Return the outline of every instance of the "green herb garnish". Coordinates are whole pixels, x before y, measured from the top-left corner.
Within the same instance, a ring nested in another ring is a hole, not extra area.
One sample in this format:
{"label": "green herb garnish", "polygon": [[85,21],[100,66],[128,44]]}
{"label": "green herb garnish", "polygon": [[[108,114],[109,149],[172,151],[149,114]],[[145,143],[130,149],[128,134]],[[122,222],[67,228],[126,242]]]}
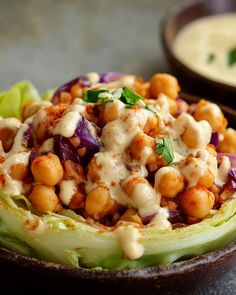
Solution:
{"label": "green herb garnish", "polygon": [[216,57],[214,53],[209,53],[207,57],[207,63],[210,64],[214,61]]}
{"label": "green herb garnish", "polygon": [[170,139],[168,138],[165,138],[161,139],[156,139],[156,153],[161,156],[165,159],[168,165],[169,165],[173,162],[174,158],[174,150]]}
{"label": "green herb garnish", "polygon": [[94,103],[98,102],[99,98],[99,94],[104,93],[108,93],[110,92],[106,89],[104,89],[96,90],[91,89],[89,90],[88,91],[84,93],[83,100],[86,102],[90,103]]}
{"label": "green herb garnish", "polygon": [[236,65],[236,47],[232,48],[232,49],[228,51],[227,56],[227,61],[229,67],[230,65],[230,67],[234,65],[235,63]]}
{"label": "green herb garnish", "polygon": [[130,106],[135,106],[137,101],[141,99],[142,101],[143,99],[143,97],[142,97],[138,94],[127,87],[123,87],[122,89],[122,93],[120,99],[122,102]]}

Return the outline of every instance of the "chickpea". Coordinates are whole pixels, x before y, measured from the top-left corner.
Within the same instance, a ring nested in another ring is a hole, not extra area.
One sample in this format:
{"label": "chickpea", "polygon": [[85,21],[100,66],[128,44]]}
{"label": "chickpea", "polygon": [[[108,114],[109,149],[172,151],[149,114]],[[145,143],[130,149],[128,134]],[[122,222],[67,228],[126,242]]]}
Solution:
{"label": "chickpea", "polygon": [[77,183],[85,183],[86,181],[86,177],[83,168],[80,164],[72,162],[73,161],[67,160],[64,163],[64,179],[69,180],[69,179],[73,179],[76,180]]}
{"label": "chickpea", "polygon": [[198,184],[207,188],[209,188],[213,186],[214,182],[214,177],[210,170],[211,169],[207,169],[203,176],[200,177],[198,183]]}
{"label": "chickpea", "polygon": [[47,185],[51,185],[51,186],[55,185],[61,181],[63,177],[63,168],[60,162],[60,160],[56,155],[52,153],[48,153],[48,155],[42,155],[33,160],[32,164],[31,165],[31,170],[34,178],[36,182],[42,183]]}
{"label": "chickpea", "polygon": [[236,130],[235,130],[231,128],[227,128],[222,134],[223,134],[223,140],[219,142],[218,151],[222,152],[223,153],[227,153],[236,154]]}
{"label": "chickpea", "polygon": [[114,120],[118,118],[120,114],[119,109],[119,107],[117,103],[120,103],[118,102],[110,102],[106,104],[105,103],[104,114],[103,114],[105,122],[113,121]]}
{"label": "chickpea", "polygon": [[209,101],[204,100],[200,100],[200,101],[197,105],[194,115],[195,120],[198,121],[204,120],[208,121],[214,131],[220,132],[224,131],[228,123],[221,110],[216,104],[208,102]]}
{"label": "chickpea", "polygon": [[28,167],[26,166],[22,163],[18,163],[13,165],[12,165],[10,169],[10,173],[9,173],[11,177],[17,180],[21,180],[25,179],[28,175]]}
{"label": "chickpea", "polygon": [[95,182],[99,180],[100,178],[98,171],[103,167],[100,167],[98,163],[97,164],[96,156],[94,156],[90,161],[88,165],[88,175],[92,182]]}
{"label": "chickpea", "polygon": [[146,135],[147,134],[151,136],[155,136],[158,132],[160,123],[160,118],[155,116],[154,114],[148,118],[146,124],[145,123],[143,131]]}
{"label": "chickpea", "polygon": [[29,199],[34,207],[38,210],[53,212],[57,211],[58,206],[59,204],[59,200],[55,192],[53,187],[44,185],[42,184],[38,184],[34,186],[32,191],[29,197]]}
{"label": "chickpea", "polygon": [[213,206],[215,201],[215,197],[214,194],[204,187],[199,185],[197,185],[185,191],[180,200],[180,207],[182,208],[183,212],[189,216],[194,217],[201,219],[205,218],[209,213]]}
{"label": "chickpea", "polygon": [[15,134],[16,136],[17,129],[14,130],[6,127],[7,128],[0,128],[0,141],[2,142],[2,146],[5,152],[8,152],[11,148],[14,142]]}
{"label": "chickpea", "polygon": [[148,181],[144,178],[139,176],[133,176],[135,177],[131,177],[122,181],[121,184],[122,190],[129,196],[131,196],[133,192],[136,185],[141,184],[145,184],[149,185]]}
{"label": "chickpea", "polygon": [[76,83],[76,84],[72,86],[70,90],[70,94],[71,94],[73,99],[82,97],[83,95],[82,90],[82,86],[78,83]]}
{"label": "chickpea", "polygon": [[162,196],[166,198],[175,198],[184,188],[184,181],[183,177],[178,170],[175,169],[170,167],[164,167],[159,169],[156,173],[155,178],[155,188],[161,195]]}
{"label": "chickpea", "polygon": [[85,202],[85,193],[82,191],[77,191],[72,197],[72,198],[69,204],[69,208],[74,209],[79,209],[84,208]]}
{"label": "chickpea", "polygon": [[132,208],[128,208],[130,209],[127,209],[125,213],[120,217],[120,221],[123,221],[132,222],[142,225],[142,221],[136,210]]}
{"label": "chickpea", "polygon": [[193,127],[192,129],[191,126],[188,126],[184,132],[181,136],[182,139],[187,146],[191,149],[197,148],[198,144],[198,136],[197,138],[196,133]]}
{"label": "chickpea", "polygon": [[168,74],[156,74],[151,78],[150,82],[150,86],[149,91],[150,91],[150,95],[152,98],[156,98],[162,93],[166,95],[170,98],[172,99],[176,99],[180,90],[180,88],[178,82],[176,78]]}
{"label": "chickpea", "polygon": [[142,162],[144,164],[150,164],[159,161],[163,162],[162,158],[156,153],[155,144],[155,139],[149,136],[142,132],[139,132],[134,139],[131,144],[130,148],[131,156],[137,160]]}
{"label": "chickpea", "polygon": [[100,184],[88,193],[87,198],[86,196],[85,210],[88,215],[92,216],[97,219],[99,219],[105,216],[109,213],[112,208],[114,204],[114,200],[111,197],[108,189],[104,186]]}
{"label": "chickpea", "polygon": [[172,116],[173,115],[177,112],[178,108],[178,105],[176,101],[163,94],[160,94],[157,99],[156,102],[160,107],[163,111],[168,112],[170,112]]}

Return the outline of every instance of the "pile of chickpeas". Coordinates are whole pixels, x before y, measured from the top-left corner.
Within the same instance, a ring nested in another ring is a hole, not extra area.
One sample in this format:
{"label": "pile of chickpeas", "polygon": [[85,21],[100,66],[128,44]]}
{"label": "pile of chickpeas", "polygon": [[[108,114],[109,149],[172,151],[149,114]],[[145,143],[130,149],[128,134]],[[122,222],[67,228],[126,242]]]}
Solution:
{"label": "pile of chickpeas", "polygon": [[[88,164],[84,167],[69,160],[62,162],[57,155],[52,152],[37,155],[27,166],[20,164],[13,164],[9,173],[12,178],[23,182],[25,193],[36,210],[54,212],[59,212],[64,206],[58,196],[59,187],[62,180],[76,180],[77,189],[70,202],[66,207],[71,209],[87,218],[109,225],[114,225],[120,220],[132,222],[142,225],[142,220],[135,208],[125,208],[118,204],[110,195],[109,190],[103,183],[99,183],[98,165],[94,156]],[[164,94],[168,103],[171,115],[177,118],[183,112],[187,112],[193,108],[192,115],[197,123],[202,120],[208,121],[213,130],[220,133],[220,141],[217,147],[209,144],[206,148],[209,153],[216,157],[218,152],[236,154],[236,131],[231,128],[226,129],[227,121],[222,112],[215,113],[209,108],[202,108],[210,102],[201,99],[194,107],[188,104],[179,97],[180,88],[178,82],[173,76],[166,74],[155,74],[147,83],[137,76],[133,89],[145,98],[145,102],[161,106],[160,94]],[[173,210],[180,210],[185,217],[181,222],[187,224],[197,222],[207,217],[212,208],[217,208],[230,197],[231,193],[228,187],[218,188],[214,183],[214,178],[209,168],[195,186],[185,189],[189,181],[183,174],[172,171],[162,177],[156,189],[161,195],[161,206]],[[155,137],[162,138],[169,134],[159,132],[164,123],[154,115],[146,124],[141,132],[136,135],[129,147],[128,156],[140,162],[140,152],[146,147],[150,147],[152,152],[144,163],[149,173],[148,179],[140,176],[134,177],[128,182],[122,182],[121,186],[126,195],[131,196],[136,185],[140,183],[154,187],[153,175],[161,168],[167,166],[165,159],[156,153]],[[72,87],[70,92],[62,92],[57,104],[46,108],[47,116],[43,122],[37,122],[35,129],[36,145],[28,150],[38,152],[46,140],[50,140],[52,136],[50,132],[50,126],[54,126],[62,116],[65,111],[75,98],[81,97],[87,89],[78,83]],[[88,105],[84,116],[102,129],[106,123],[115,120],[120,114],[114,103],[105,109],[104,105]],[[17,130],[10,130],[2,128],[0,132],[0,138],[4,152],[8,152],[13,144]],[[189,149],[193,149],[197,146],[195,134],[191,127],[187,127],[181,137],[183,141]],[[91,180],[99,184],[86,195],[85,186],[88,175]],[[183,161],[182,165],[194,165],[198,158],[190,155]],[[77,139],[72,137],[70,141],[74,148],[78,147]],[[30,104],[25,109],[32,115],[29,111]]]}

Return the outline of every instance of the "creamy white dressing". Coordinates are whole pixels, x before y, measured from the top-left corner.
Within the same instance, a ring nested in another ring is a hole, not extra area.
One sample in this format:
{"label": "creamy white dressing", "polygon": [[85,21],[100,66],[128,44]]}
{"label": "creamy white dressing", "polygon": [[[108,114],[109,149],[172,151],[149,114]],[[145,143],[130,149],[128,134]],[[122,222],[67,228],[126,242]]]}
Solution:
{"label": "creamy white dressing", "polygon": [[[109,189],[112,197],[116,200],[118,204],[127,205],[128,199],[126,195],[122,190],[120,186],[120,181],[126,178],[130,173],[126,167],[124,159],[122,154],[114,152],[104,151],[106,152],[101,152],[97,153],[94,157],[95,157],[98,168],[96,172],[99,176],[99,180],[103,182]],[[87,193],[93,189],[95,185],[91,181],[87,181],[86,186],[86,191]]]}
{"label": "creamy white dressing", "polygon": [[[129,199],[130,201],[130,205],[134,208],[136,208],[141,216],[147,216],[154,213],[155,212],[159,211],[160,205],[160,194],[157,193],[151,186],[144,183],[140,183],[136,185]],[[126,179],[130,181],[130,178]]]}
{"label": "creamy white dressing", "polygon": [[168,220],[169,216],[169,213],[167,208],[162,208],[160,207],[158,212],[148,225],[149,226],[155,226],[155,229],[162,230],[170,230],[172,229],[172,225],[171,224]]}
{"label": "creamy white dressing", "polygon": [[1,188],[4,193],[11,195],[18,195],[22,193],[23,189],[22,182],[14,179],[9,175],[11,167],[12,166],[16,164],[21,163],[25,166],[27,166],[29,162],[29,160],[30,152],[20,152],[22,153],[18,153],[10,155],[6,158],[4,162],[0,164],[0,172],[2,175],[4,179],[4,183],[2,187]]}
{"label": "creamy white dressing", "polygon": [[14,131],[15,132],[20,128],[22,124],[18,119],[14,118],[7,118],[5,119],[1,118],[0,121],[0,129],[2,129],[6,128]]}
{"label": "creamy white dressing", "polygon": [[52,138],[51,138],[47,139],[47,140],[43,142],[43,144],[39,147],[38,152],[40,154],[52,152],[54,152],[54,139]]}
{"label": "creamy white dressing", "polygon": [[29,129],[31,122],[32,124],[33,117],[31,117],[26,120],[25,121],[21,126],[18,131],[14,139],[14,141],[13,145],[11,149],[8,153],[8,155],[9,155],[21,152],[27,150],[25,146],[23,144],[24,133]]}
{"label": "creamy white dressing", "polygon": [[76,193],[77,189],[76,181],[74,180],[62,180],[60,184],[60,190],[59,197],[62,203],[66,205],[69,205],[72,198],[75,193]]}
{"label": "creamy white dressing", "polygon": [[106,124],[103,129],[101,138],[107,151],[110,150],[118,152],[122,152],[130,145],[132,141],[139,131],[142,131],[149,117],[152,116],[151,112],[145,109],[132,110],[125,108],[125,104],[123,110],[123,111],[121,116],[117,119]]}
{"label": "creamy white dressing", "polygon": [[[204,120],[198,122],[190,115],[186,113],[182,113],[176,120],[172,122],[172,128],[174,129],[175,135],[175,140],[173,140],[173,142],[174,148],[176,152],[182,155],[186,155],[194,152],[199,149],[205,149],[207,145],[210,142],[211,138],[212,129],[208,122]],[[195,149],[189,149],[183,141],[181,137],[181,135],[185,132],[187,128],[191,128],[192,131],[196,137],[196,140],[197,144]]]}
{"label": "creamy white dressing", "polygon": [[55,127],[53,131],[53,134],[59,134],[63,136],[68,138],[72,137],[81,118],[81,113],[85,110],[85,106],[80,104],[80,101],[82,100],[74,100],[72,105],[69,107]]}
{"label": "creamy white dressing", "polygon": [[174,167],[169,166],[167,167],[163,167],[158,170],[155,175],[155,183],[154,187],[157,192],[160,184],[160,182],[163,176],[165,176],[167,174],[172,173],[176,174],[176,175],[181,177],[181,175],[179,171]]}
{"label": "creamy white dressing", "polygon": [[[230,13],[215,16],[205,17],[192,22],[188,25],[177,35],[173,48],[174,53],[182,62],[193,70],[208,78],[234,86],[236,86],[236,64],[229,66],[227,60],[227,53],[236,47],[236,42],[235,38],[236,34],[236,13]],[[213,59],[210,61],[208,57],[213,54]]]}
{"label": "creamy white dressing", "polygon": [[125,225],[123,226],[119,226],[116,230],[116,234],[121,247],[124,254],[128,259],[134,260],[139,258],[143,256],[144,252],[144,248],[141,242],[142,235],[138,228],[137,228],[132,225]]}
{"label": "creamy white dressing", "polygon": [[217,174],[215,180],[216,186],[217,184],[220,188],[221,187],[226,183],[228,176],[229,171],[231,167],[231,163],[229,158],[225,156],[223,156],[221,160],[221,163],[218,169]]}

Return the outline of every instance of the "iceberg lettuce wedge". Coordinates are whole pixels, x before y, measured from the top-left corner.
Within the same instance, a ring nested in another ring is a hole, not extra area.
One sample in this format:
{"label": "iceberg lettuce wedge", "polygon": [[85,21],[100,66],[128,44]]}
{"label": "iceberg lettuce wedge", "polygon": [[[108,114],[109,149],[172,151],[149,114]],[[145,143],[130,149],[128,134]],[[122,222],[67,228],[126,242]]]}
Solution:
{"label": "iceberg lettuce wedge", "polygon": [[236,198],[224,204],[218,212],[213,216],[199,223],[170,231],[168,230],[162,231],[158,230],[153,227],[147,227],[141,230],[143,237],[141,241],[145,249],[143,256],[136,260],[123,259],[122,250],[118,242],[115,230],[103,230],[105,228],[93,227],[85,223],[81,217],[76,220],[76,216],[69,214],[65,215],[51,214],[37,215],[24,206],[20,206],[18,198],[16,198],[0,194],[0,243],[6,247],[26,255],[37,257],[42,259],[59,263],[69,266],[93,268],[98,267],[106,269],[142,268],[148,266],[166,264],[203,254],[222,247],[236,239]]}
{"label": "iceberg lettuce wedge", "polygon": [[5,118],[12,117],[21,118],[22,107],[27,103],[34,101],[42,100],[37,90],[31,82],[27,81],[22,81],[15,84],[8,90],[0,93],[0,116],[4,117]]}

